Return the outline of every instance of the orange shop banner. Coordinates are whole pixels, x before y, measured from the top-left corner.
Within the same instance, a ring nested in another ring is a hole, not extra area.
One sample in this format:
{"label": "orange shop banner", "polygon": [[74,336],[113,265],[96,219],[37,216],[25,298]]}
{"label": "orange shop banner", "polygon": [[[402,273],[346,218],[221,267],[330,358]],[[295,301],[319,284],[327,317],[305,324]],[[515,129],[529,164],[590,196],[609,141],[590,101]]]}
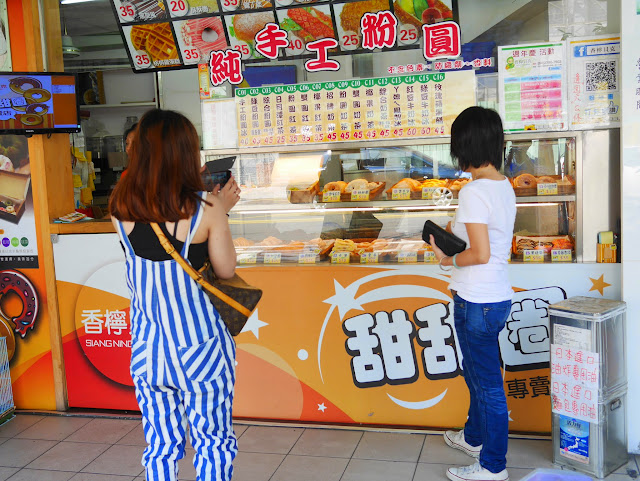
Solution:
{"label": "orange shop banner", "polygon": [[[237,380],[234,413],[236,417],[320,422],[440,427],[463,426],[468,406],[468,394],[462,375],[462,359],[457,342],[447,276],[437,266],[418,264],[393,266],[259,266],[242,268],[242,276],[250,283],[264,288],[264,298],[237,339]],[[115,234],[96,235],[61,235],[54,247],[70,407],[137,409],[128,367],[130,352],[128,301],[123,253]],[[620,296],[620,266],[615,264],[513,264],[510,268],[515,291],[510,319],[499,337],[512,431],[550,432],[549,319],[547,305],[579,294],[616,299]]]}

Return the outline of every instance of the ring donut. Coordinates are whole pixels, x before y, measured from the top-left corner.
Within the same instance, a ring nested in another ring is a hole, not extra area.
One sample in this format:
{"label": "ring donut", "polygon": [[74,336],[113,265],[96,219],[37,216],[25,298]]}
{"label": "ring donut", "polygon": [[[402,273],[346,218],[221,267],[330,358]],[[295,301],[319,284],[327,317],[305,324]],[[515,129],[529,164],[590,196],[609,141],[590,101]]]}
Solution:
{"label": "ring donut", "polygon": [[552,183],[550,184],[557,183],[557,181],[553,177],[547,176],[542,176],[537,178],[537,183],[541,184],[545,184]]}
{"label": "ring donut", "polygon": [[5,337],[6,341],[6,345],[8,353],[8,360],[11,360],[15,352],[15,347],[16,345],[15,340],[15,336],[11,327],[10,324],[1,318],[0,319],[0,337]]}
{"label": "ring donut", "polygon": [[[12,91],[19,94],[24,94],[26,91],[34,89],[42,89],[42,83],[38,80],[33,78],[27,77],[17,77],[9,81],[9,86]],[[28,89],[23,89],[24,84],[30,85]]]}
{"label": "ring donut", "polygon": [[537,187],[537,180],[533,175],[529,174],[523,174],[515,178],[514,183],[514,187],[527,188],[532,188]]}
{"label": "ring donut", "polygon": [[[24,98],[28,101],[26,102],[30,104],[43,103],[47,101],[51,98],[51,93],[47,90],[40,88],[33,88],[24,92]],[[34,98],[35,95],[39,95],[39,98]]]}
{"label": "ring donut", "polygon": [[40,115],[36,114],[23,114],[21,115],[20,116],[20,122],[25,125],[29,126],[33,126],[41,124],[43,122],[43,118]]}
{"label": "ring donut", "polygon": [[324,185],[324,191],[337,191],[344,192],[348,184],[346,182],[340,181],[336,181],[334,182],[330,182]]}
{"label": "ring donut", "polygon": [[[39,310],[39,303],[37,294],[33,285],[29,279],[21,273],[15,270],[5,270],[0,272],[0,318],[6,321],[10,321],[9,324],[13,323],[15,327],[15,331],[19,333],[22,338],[24,338],[28,330],[34,327]],[[19,316],[12,317],[6,314],[1,306],[5,295],[12,292],[17,295],[22,303],[22,310]]]}
{"label": "ring donut", "polygon": [[46,114],[48,111],[48,107],[49,106],[44,103],[33,103],[29,105],[28,105],[25,110],[27,114],[31,114],[42,115]]}

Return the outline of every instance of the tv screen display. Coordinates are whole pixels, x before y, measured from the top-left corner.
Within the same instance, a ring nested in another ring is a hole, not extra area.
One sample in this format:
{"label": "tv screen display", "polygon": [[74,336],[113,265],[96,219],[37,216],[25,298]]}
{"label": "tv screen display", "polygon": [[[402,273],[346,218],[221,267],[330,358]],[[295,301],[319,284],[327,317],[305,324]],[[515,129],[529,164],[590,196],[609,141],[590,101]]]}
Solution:
{"label": "tv screen display", "polygon": [[76,75],[67,73],[33,73],[0,72],[0,134],[66,133],[76,132],[80,130],[79,108],[76,92]]}

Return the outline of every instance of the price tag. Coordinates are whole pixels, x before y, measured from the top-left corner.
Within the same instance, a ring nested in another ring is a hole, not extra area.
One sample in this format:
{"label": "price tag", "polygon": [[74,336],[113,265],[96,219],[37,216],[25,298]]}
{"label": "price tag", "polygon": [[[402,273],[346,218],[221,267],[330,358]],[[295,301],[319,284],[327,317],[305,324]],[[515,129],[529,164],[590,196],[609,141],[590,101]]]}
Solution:
{"label": "price tag", "polygon": [[398,262],[401,263],[416,263],[417,261],[418,256],[417,252],[399,252],[398,255]]}
{"label": "price tag", "polygon": [[360,44],[360,38],[357,32],[351,31],[345,31],[340,37],[340,45],[343,50],[350,51],[359,48]]}
{"label": "price tag", "polygon": [[142,50],[135,51],[134,61],[136,68],[141,69],[147,68],[151,67],[151,61],[149,56],[146,52]]}
{"label": "price tag", "polygon": [[541,184],[537,184],[537,195],[557,195],[558,192],[557,183],[543,183]]}
{"label": "price tag", "polygon": [[438,188],[436,187],[423,187],[422,190],[422,199],[425,200],[431,200],[432,198],[433,192]]}
{"label": "price tag", "polygon": [[323,202],[327,203],[332,202],[340,202],[341,195],[340,191],[327,191],[323,192]]}
{"label": "price tag", "polygon": [[572,262],[572,249],[551,249],[551,258],[552,262]]}
{"label": "price tag", "polygon": [[316,253],[312,252],[302,252],[304,253],[300,253],[298,259],[298,263],[303,264],[315,264],[316,260]]}
{"label": "price tag", "polygon": [[241,54],[241,59],[244,60],[251,58],[251,49],[248,43],[242,41],[236,40],[232,40],[232,48],[237,51]]}
{"label": "price tag", "polygon": [[169,3],[169,9],[172,17],[181,17],[187,14],[189,10],[189,6],[187,0],[171,0],[167,3]]}
{"label": "price tag", "polygon": [[281,253],[265,253],[264,256],[264,264],[280,264],[281,262]]}
{"label": "price tag", "polygon": [[398,39],[400,45],[409,45],[417,43],[419,38],[419,34],[418,30],[414,25],[410,24],[400,24],[398,31]]}
{"label": "price tag", "polygon": [[544,251],[542,250],[524,250],[523,253],[523,261],[526,262],[544,262]]}
{"label": "price tag", "polygon": [[408,188],[395,188],[393,189],[392,190],[392,200],[410,200],[411,196],[411,190]]}
{"label": "price tag", "polygon": [[335,264],[348,264],[350,261],[350,252],[332,252],[331,257],[331,262]]}
{"label": "price tag", "polygon": [[182,50],[182,56],[185,64],[197,64],[200,59],[200,54],[197,48],[193,47],[187,47]]}
{"label": "price tag", "polygon": [[249,253],[239,254],[238,257],[238,263],[241,264],[255,264],[257,261],[257,254],[258,253],[254,252],[253,253]]}
{"label": "price tag", "polygon": [[136,17],[136,9],[134,5],[130,2],[122,2],[118,9],[118,15],[122,22],[133,22]]}
{"label": "price tag", "polygon": [[353,190],[351,194],[351,201],[369,201],[370,190]]}
{"label": "price tag", "polygon": [[292,36],[289,40],[289,44],[286,48],[286,53],[289,55],[299,55],[305,53],[305,44],[302,39],[295,37],[297,36]]}
{"label": "price tag", "polygon": [[361,264],[377,264],[378,262],[379,253],[377,252],[363,252],[360,257],[360,260]]}
{"label": "price tag", "polygon": [[237,10],[239,6],[240,0],[222,0],[222,7],[225,12],[233,11]]}
{"label": "price tag", "polygon": [[424,254],[424,262],[427,263],[436,263],[438,262],[434,252],[429,250],[426,250]]}

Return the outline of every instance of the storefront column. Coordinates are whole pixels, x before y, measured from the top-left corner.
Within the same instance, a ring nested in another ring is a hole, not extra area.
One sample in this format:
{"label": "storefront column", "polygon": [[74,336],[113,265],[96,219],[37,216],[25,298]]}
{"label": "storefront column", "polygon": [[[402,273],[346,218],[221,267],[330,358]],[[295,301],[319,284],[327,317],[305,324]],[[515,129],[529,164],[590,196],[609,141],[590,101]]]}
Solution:
{"label": "storefront column", "polygon": [[640,341],[640,250],[638,246],[640,242],[640,83],[640,13],[635,0],[622,0],[622,98],[623,112],[621,172],[622,198],[622,275],[623,299],[627,304],[627,350],[628,406],[635,407],[628,410],[628,444],[630,452],[640,453],[640,412],[637,408],[640,404],[640,379],[637,369],[640,364],[640,353],[637,348]]}

